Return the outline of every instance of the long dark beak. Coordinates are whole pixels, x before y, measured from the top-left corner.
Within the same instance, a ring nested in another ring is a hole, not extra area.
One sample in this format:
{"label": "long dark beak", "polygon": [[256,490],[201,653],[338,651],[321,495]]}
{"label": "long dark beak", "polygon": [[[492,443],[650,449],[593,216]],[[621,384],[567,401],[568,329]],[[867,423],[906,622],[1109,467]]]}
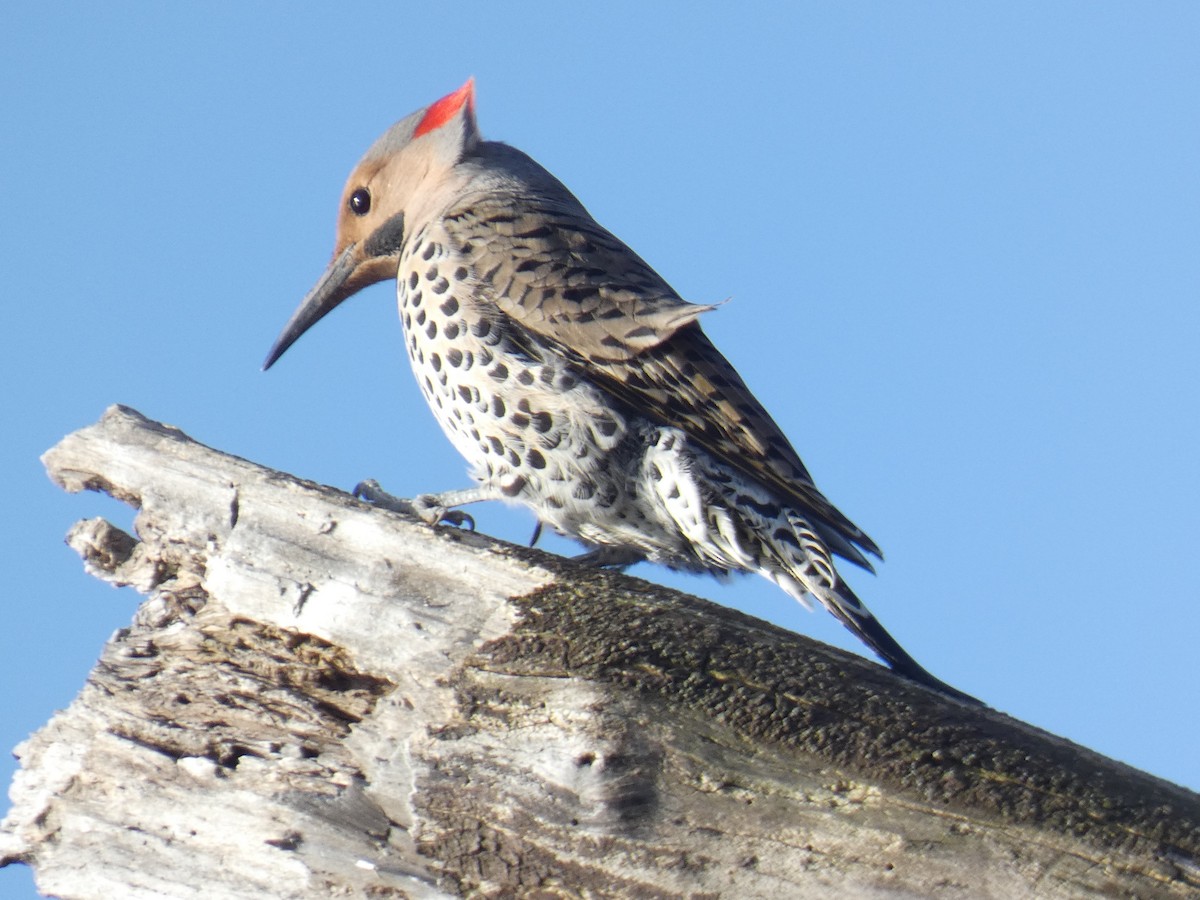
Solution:
{"label": "long dark beak", "polygon": [[354,277],[359,267],[359,260],[356,253],[358,244],[350,244],[333,260],[315,285],[305,297],[288,322],[270,350],[262,366],[264,371],[270,368],[299,337],[342,302],[365,286],[361,279]]}

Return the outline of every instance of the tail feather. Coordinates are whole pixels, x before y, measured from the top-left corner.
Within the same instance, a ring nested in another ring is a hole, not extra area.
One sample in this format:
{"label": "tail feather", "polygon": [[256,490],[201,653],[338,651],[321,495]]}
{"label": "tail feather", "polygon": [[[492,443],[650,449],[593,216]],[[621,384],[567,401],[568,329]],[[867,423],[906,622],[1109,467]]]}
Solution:
{"label": "tail feather", "polygon": [[855,545],[878,555],[878,549],[868,538],[849,540],[846,536],[781,503],[769,488],[703,452],[697,454],[688,447],[688,439],[673,428],[656,427],[651,447],[642,461],[646,478],[664,518],[687,544],[688,555],[669,551],[645,553],[649,559],[697,572],[753,571],[767,578],[808,608],[815,598],[902,677],[965,703],[983,705],[978,701],[928,674],[889,634],[841,578],[831,555],[836,554],[870,569],[870,564]]}
{"label": "tail feather", "polygon": [[839,578],[831,598],[819,598],[830,612],[889,665],[896,674],[965,703],[982,706],[981,701],[956,689],[933,676],[913,659],[886,630],[846,583]]}

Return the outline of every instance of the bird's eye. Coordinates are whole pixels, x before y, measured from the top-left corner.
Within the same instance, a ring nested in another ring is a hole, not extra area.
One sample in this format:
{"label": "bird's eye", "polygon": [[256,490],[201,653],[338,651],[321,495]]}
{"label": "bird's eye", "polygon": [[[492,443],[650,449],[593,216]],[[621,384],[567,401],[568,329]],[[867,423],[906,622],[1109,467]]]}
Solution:
{"label": "bird's eye", "polygon": [[361,216],[365,215],[370,211],[371,205],[371,196],[369,191],[365,188],[359,188],[353,192],[348,202],[349,209],[357,216]]}

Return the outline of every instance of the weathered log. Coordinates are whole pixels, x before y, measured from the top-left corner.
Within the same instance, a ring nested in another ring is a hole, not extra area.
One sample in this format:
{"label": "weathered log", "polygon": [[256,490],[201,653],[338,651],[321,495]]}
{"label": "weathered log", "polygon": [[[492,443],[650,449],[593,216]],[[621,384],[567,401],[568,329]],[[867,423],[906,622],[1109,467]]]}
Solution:
{"label": "weathered log", "polygon": [[147,594],[133,624],[113,637],[79,697],[18,749],[21,762],[0,836],[0,861],[34,865],[40,890],[66,898],[411,896],[768,897],[1194,897],[1200,884],[1200,797],[994,712],[970,708],[898,679],[880,666],[693,597],[458,530],[433,527],[211,449],[123,407],[112,407],[97,424],[69,436],[43,457],[52,478],[69,491],[102,490],[138,508],[135,539],[101,519],[78,523],[68,537],[93,575]]}

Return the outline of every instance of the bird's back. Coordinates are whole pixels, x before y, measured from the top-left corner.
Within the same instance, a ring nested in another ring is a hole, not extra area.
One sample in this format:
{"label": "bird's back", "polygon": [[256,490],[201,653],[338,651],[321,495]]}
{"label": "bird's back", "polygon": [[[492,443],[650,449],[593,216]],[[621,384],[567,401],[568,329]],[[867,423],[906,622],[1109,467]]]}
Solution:
{"label": "bird's back", "polygon": [[643,259],[593,219],[584,207],[559,181],[521,151],[489,141],[479,146],[476,159],[464,161],[477,173],[440,218],[453,251],[466,267],[480,309],[494,308],[503,324],[523,340],[567,361],[622,410],[682,429],[707,452],[768,488],[779,500],[810,519],[834,552],[869,568],[862,551],[879,554],[876,544],[819,493],[808,472],[786,437],[731,365],[704,334],[697,318],[714,307],[685,302]]}

